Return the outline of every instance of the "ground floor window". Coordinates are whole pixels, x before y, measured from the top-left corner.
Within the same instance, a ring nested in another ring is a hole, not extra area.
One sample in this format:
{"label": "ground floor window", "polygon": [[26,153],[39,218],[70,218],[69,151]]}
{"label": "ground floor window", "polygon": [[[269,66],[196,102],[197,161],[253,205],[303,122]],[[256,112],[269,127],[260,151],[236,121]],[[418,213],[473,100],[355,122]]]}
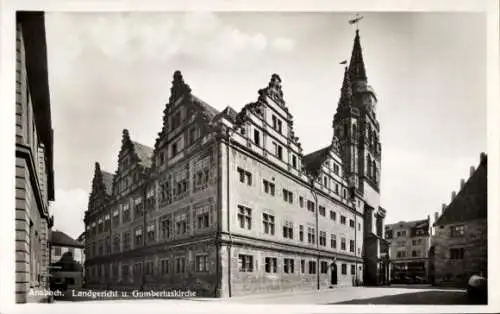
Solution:
{"label": "ground floor window", "polygon": [[287,273],[294,273],[294,260],[292,259],[285,258],[284,261],[284,272]]}
{"label": "ground floor window", "polygon": [[240,254],[239,257],[238,261],[239,265],[239,271],[242,272],[253,272],[253,256]]}
{"label": "ground floor window", "polygon": [[309,261],[309,274],[316,274],[316,261]]}
{"label": "ground floor window", "polygon": [[353,263],[351,266],[351,275],[354,275],[355,273],[355,266]]}
{"label": "ground floor window", "polygon": [[341,274],[346,275],[347,273],[347,264],[343,263],[341,266]]}
{"label": "ground floor window", "polygon": [[327,273],[328,265],[326,261],[321,261],[320,265],[321,273],[325,274]]}
{"label": "ground floor window", "polygon": [[277,271],[277,258],[266,257],[265,260],[265,269],[266,273],[276,273]]}
{"label": "ground floor window", "polygon": [[196,256],[196,271],[199,272],[207,272],[208,270],[208,256],[206,255],[200,255]]}

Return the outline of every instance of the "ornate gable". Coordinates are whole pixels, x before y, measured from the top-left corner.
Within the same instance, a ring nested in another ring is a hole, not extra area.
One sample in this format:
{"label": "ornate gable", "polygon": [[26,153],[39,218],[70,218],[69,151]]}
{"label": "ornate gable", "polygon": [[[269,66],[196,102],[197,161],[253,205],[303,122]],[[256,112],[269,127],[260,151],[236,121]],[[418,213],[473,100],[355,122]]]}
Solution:
{"label": "ornate gable", "polygon": [[88,210],[91,211],[96,210],[106,203],[108,199],[111,195],[111,188],[110,179],[112,183],[113,176],[109,173],[101,170],[100,165],[97,161],[95,164],[94,176],[93,176],[91,192],[89,196]]}

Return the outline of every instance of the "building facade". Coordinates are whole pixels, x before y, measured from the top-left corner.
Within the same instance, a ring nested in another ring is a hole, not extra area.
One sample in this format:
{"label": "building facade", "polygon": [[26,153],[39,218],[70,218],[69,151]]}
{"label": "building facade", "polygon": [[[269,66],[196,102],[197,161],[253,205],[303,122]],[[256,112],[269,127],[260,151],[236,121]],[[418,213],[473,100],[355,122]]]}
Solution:
{"label": "building facade", "polygon": [[49,240],[51,253],[50,257],[51,269],[51,279],[69,289],[80,288],[82,287],[84,256],[84,245],[80,242],[72,238],[63,232],[53,230],[50,234]]}
{"label": "building facade", "polygon": [[465,287],[471,275],[481,275],[487,277],[488,272],[487,265],[487,155],[481,152],[478,169],[471,167],[470,176],[467,181],[462,180],[459,193],[453,192],[450,204],[443,206],[442,212],[434,224],[434,235],[432,239],[432,256],[434,284],[438,285],[457,286]]}
{"label": "building facade", "polygon": [[389,224],[385,226],[385,238],[389,243],[389,253],[391,265],[391,281],[394,282],[402,281],[406,282],[408,281],[417,283],[420,282],[428,282],[429,272],[429,255],[431,234],[430,215],[427,219]]}
{"label": "building facade", "polygon": [[345,71],[338,108],[333,121],[333,135],[330,143],[323,148],[305,155],[293,128],[293,117],[284,100],[280,77],[274,73],[267,87],[260,90],[257,101],[248,104],[238,113],[229,106],[220,112],[194,95],[179,71],[174,73],[170,98],[164,110],[163,126],[153,149],[133,141],[127,129],[123,131],[117,170],[113,175],[100,169],[96,162],[88,210],[85,215],[86,235],[85,247],[87,283],[89,287],[110,287],[126,289],[173,288],[195,290],[197,294],[223,297],[254,293],[325,288],[346,285],[379,283],[381,264],[380,249],[383,238],[385,211],[379,203],[381,147],[379,137],[379,125],[375,116],[376,95],[367,83],[359,36],[356,32],[350,65]]}
{"label": "building facade", "polygon": [[54,201],[53,151],[53,132],[51,124],[50,103],[48,83],[44,17],[42,12],[18,12],[16,22],[16,158],[16,302],[20,303],[41,301],[43,297],[28,293],[32,291],[48,289],[49,259],[49,245],[48,241],[49,231],[53,224],[53,220],[49,212],[49,201]]}

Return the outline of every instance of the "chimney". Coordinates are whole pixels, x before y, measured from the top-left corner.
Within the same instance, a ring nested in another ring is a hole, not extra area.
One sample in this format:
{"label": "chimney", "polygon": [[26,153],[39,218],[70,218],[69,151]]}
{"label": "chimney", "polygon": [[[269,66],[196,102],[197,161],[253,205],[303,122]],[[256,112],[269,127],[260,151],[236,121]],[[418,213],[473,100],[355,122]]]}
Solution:
{"label": "chimney", "polygon": [[486,158],[486,154],[483,152],[481,152],[480,157],[480,163],[483,164],[481,163],[485,162]]}
{"label": "chimney", "polygon": [[443,214],[446,208],[446,204],[443,203],[442,205],[441,214]]}
{"label": "chimney", "polygon": [[427,215],[427,220],[430,221],[430,215]]}
{"label": "chimney", "polygon": [[470,169],[470,176],[472,176],[473,175],[475,171],[475,167],[473,166],[471,166]]}
{"label": "chimney", "polygon": [[437,221],[439,217],[439,213],[437,212],[435,212],[434,215],[434,222],[436,222]]}
{"label": "chimney", "polygon": [[462,190],[464,188],[465,184],[465,179],[461,179],[460,184],[460,190]]}
{"label": "chimney", "polygon": [[452,202],[455,198],[457,194],[456,191],[453,191],[451,195],[451,200]]}

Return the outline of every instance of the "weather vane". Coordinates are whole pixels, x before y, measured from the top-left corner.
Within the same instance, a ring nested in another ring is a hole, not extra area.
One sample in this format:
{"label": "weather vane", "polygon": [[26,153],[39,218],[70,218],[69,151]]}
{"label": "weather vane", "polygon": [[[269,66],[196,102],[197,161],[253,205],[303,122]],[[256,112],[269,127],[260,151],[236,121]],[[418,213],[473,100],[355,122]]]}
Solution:
{"label": "weather vane", "polygon": [[352,19],[351,19],[347,22],[352,25],[352,24],[356,24],[356,30],[359,30],[359,26],[358,23],[362,18],[363,20],[363,16],[359,15],[359,13],[356,13],[356,16]]}

